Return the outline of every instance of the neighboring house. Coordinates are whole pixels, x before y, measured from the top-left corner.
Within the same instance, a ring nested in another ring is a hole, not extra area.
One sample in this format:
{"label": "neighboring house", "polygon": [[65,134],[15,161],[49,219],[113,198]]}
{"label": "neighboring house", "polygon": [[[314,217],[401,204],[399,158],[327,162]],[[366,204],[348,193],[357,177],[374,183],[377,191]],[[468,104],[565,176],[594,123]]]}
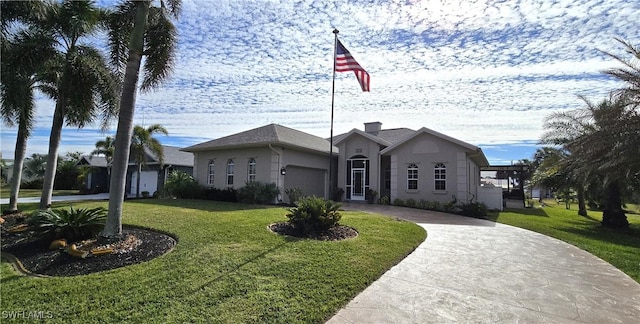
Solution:
{"label": "neighboring house", "polygon": [[[145,149],[145,165],[143,165],[140,180],[140,192],[146,191],[151,195],[161,190],[169,174],[175,170],[193,174],[193,154],[181,151],[178,147],[163,145],[164,160],[162,166],[159,162],[157,156]],[[92,167],[92,171],[87,177],[87,189],[93,192],[108,192],[108,171],[106,159],[101,156],[83,156],[78,163],[80,165],[88,165]],[[137,180],[137,167],[134,160],[130,159],[128,163],[126,192],[130,195],[136,194]]]}
{"label": "neighboring house", "polygon": [[108,192],[109,188],[108,184],[109,182],[108,164],[105,157],[101,156],[91,156],[83,155],[77,163],[80,166],[89,166],[91,168],[85,179],[85,188],[88,193],[99,193]]}
{"label": "neighboring house", "polygon": [[[301,188],[306,194],[327,197],[329,192],[328,175],[330,142],[322,138],[276,124],[265,126],[188,147],[181,150],[194,153],[194,177],[201,185],[219,188],[233,188],[237,189],[244,186],[248,182],[257,181],[265,183],[275,183],[281,190],[281,198],[287,188]],[[333,147],[334,155],[337,156],[337,148]]]}
{"label": "neighboring house", "polygon": [[[333,183],[344,190],[344,199],[352,201],[366,200],[368,190],[375,191],[381,196],[388,196],[392,202],[395,198],[448,202],[456,198],[458,202],[468,202],[477,197],[480,184],[480,168],[490,165],[480,148],[426,128],[415,131],[407,128],[383,130],[379,122],[365,123],[365,131],[354,129],[348,133],[334,136]],[[200,184],[221,188],[229,187],[240,188],[248,181],[258,181],[277,184],[283,193],[287,188],[299,187],[306,193],[329,198],[329,141],[312,135],[279,125],[273,124],[188,147],[182,150],[194,153],[194,176]]]}

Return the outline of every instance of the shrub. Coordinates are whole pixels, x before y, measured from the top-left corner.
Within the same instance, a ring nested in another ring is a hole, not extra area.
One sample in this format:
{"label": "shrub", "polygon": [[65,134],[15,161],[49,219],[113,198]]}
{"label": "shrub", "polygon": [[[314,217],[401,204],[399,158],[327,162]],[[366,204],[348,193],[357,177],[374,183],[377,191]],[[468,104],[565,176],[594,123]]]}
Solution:
{"label": "shrub", "polygon": [[202,189],[197,198],[209,200],[231,202],[238,202],[238,190],[231,188],[220,189],[213,187],[210,188]]}
{"label": "shrub", "polygon": [[365,197],[367,201],[371,204],[375,203],[376,200],[378,196],[378,192],[369,188],[367,188],[365,192]]}
{"label": "shrub", "polygon": [[405,201],[405,205],[406,207],[415,208],[417,205],[416,199],[410,198]]}
{"label": "shrub", "polygon": [[43,187],[43,179],[33,179],[35,180],[23,181],[21,184],[21,188],[24,189],[40,189],[40,191]]}
{"label": "shrub", "polygon": [[276,184],[274,183],[265,184],[260,182],[247,182],[244,187],[240,188],[237,193],[238,200],[243,203],[256,204],[272,204],[275,200],[280,191]]}
{"label": "shrub", "polygon": [[417,204],[417,206],[415,207],[422,209],[429,209],[429,202],[427,200],[423,199],[421,199]]}
{"label": "shrub", "polygon": [[395,200],[394,198],[393,205],[398,206],[405,206],[405,204],[404,200],[400,199],[401,198],[396,198]]}
{"label": "shrub", "polygon": [[382,196],[378,202],[379,204],[384,205],[389,205],[390,203],[390,198],[387,196]]}
{"label": "shrub", "polygon": [[291,224],[300,230],[304,233],[316,233],[325,231],[332,227],[337,226],[341,218],[341,214],[338,211],[342,204],[314,196],[313,196],[311,197],[304,197],[299,200],[296,207],[288,209],[289,213],[286,216]]}
{"label": "shrub", "polygon": [[202,188],[192,176],[185,172],[179,171],[177,170],[170,173],[164,185],[163,189],[162,196],[168,197],[183,198],[197,198]]}
{"label": "shrub", "polygon": [[488,214],[488,208],[484,203],[474,202],[470,202],[472,203],[463,204],[459,205],[460,210],[460,214],[467,216],[478,218],[485,218]]}
{"label": "shrub", "polygon": [[35,231],[37,236],[48,236],[53,239],[64,238],[71,241],[90,237],[96,235],[104,227],[107,216],[107,210],[101,207],[89,209],[85,208],[81,209],[74,209],[72,207],[68,210],[64,209],[48,210],[41,210],[32,215],[28,221],[29,225]]}
{"label": "shrub", "polygon": [[290,204],[297,204],[295,203],[303,197],[304,197],[304,193],[302,189],[295,187],[297,188],[287,188],[284,193],[288,196]]}

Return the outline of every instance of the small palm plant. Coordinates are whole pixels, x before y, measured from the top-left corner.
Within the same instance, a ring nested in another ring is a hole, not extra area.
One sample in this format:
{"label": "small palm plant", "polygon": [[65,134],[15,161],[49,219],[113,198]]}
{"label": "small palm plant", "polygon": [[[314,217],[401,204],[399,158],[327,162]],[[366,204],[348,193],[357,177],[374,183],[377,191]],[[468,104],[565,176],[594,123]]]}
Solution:
{"label": "small palm plant", "polygon": [[65,238],[70,241],[92,237],[98,233],[104,226],[106,220],[107,212],[105,208],[100,207],[89,209],[90,208],[76,209],[72,207],[70,209],[40,210],[30,217],[28,222],[30,226],[36,233],[36,235],[54,239]]}
{"label": "small palm plant", "polygon": [[341,204],[332,201],[317,197],[312,196],[310,197],[304,197],[298,200],[297,207],[288,209],[289,212],[286,216],[291,224],[300,230],[304,233],[319,233],[327,230],[334,226],[338,226],[341,218],[339,211]]}

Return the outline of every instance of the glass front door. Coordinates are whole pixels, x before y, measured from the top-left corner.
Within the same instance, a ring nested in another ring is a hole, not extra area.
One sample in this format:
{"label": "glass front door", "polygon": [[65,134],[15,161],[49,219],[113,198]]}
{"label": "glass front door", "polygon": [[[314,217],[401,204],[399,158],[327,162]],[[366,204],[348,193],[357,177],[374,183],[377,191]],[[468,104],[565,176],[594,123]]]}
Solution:
{"label": "glass front door", "polygon": [[352,171],[352,185],[351,200],[365,200],[365,180],[364,182],[365,174],[365,168],[353,168]]}

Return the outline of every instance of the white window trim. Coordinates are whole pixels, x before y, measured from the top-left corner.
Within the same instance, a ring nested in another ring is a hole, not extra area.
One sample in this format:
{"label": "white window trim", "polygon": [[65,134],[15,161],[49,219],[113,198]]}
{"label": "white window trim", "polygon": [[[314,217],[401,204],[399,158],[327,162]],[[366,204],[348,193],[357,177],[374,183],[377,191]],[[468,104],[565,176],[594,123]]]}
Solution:
{"label": "white window trim", "polygon": [[[414,192],[418,191],[419,187],[419,169],[417,164],[415,163],[409,163],[407,167],[407,192]],[[415,179],[414,177],[410,177],[410,171],[412,171],[415,170]],[[415,188],[410,188],[410,183],[415,180]]]}
{"label": "white window trim", "polygon": [[215,159],[209,159],[208,162],[207,167],[208,165],[207,176],[207,185],[212,186],[214,185],[215,177]]}

